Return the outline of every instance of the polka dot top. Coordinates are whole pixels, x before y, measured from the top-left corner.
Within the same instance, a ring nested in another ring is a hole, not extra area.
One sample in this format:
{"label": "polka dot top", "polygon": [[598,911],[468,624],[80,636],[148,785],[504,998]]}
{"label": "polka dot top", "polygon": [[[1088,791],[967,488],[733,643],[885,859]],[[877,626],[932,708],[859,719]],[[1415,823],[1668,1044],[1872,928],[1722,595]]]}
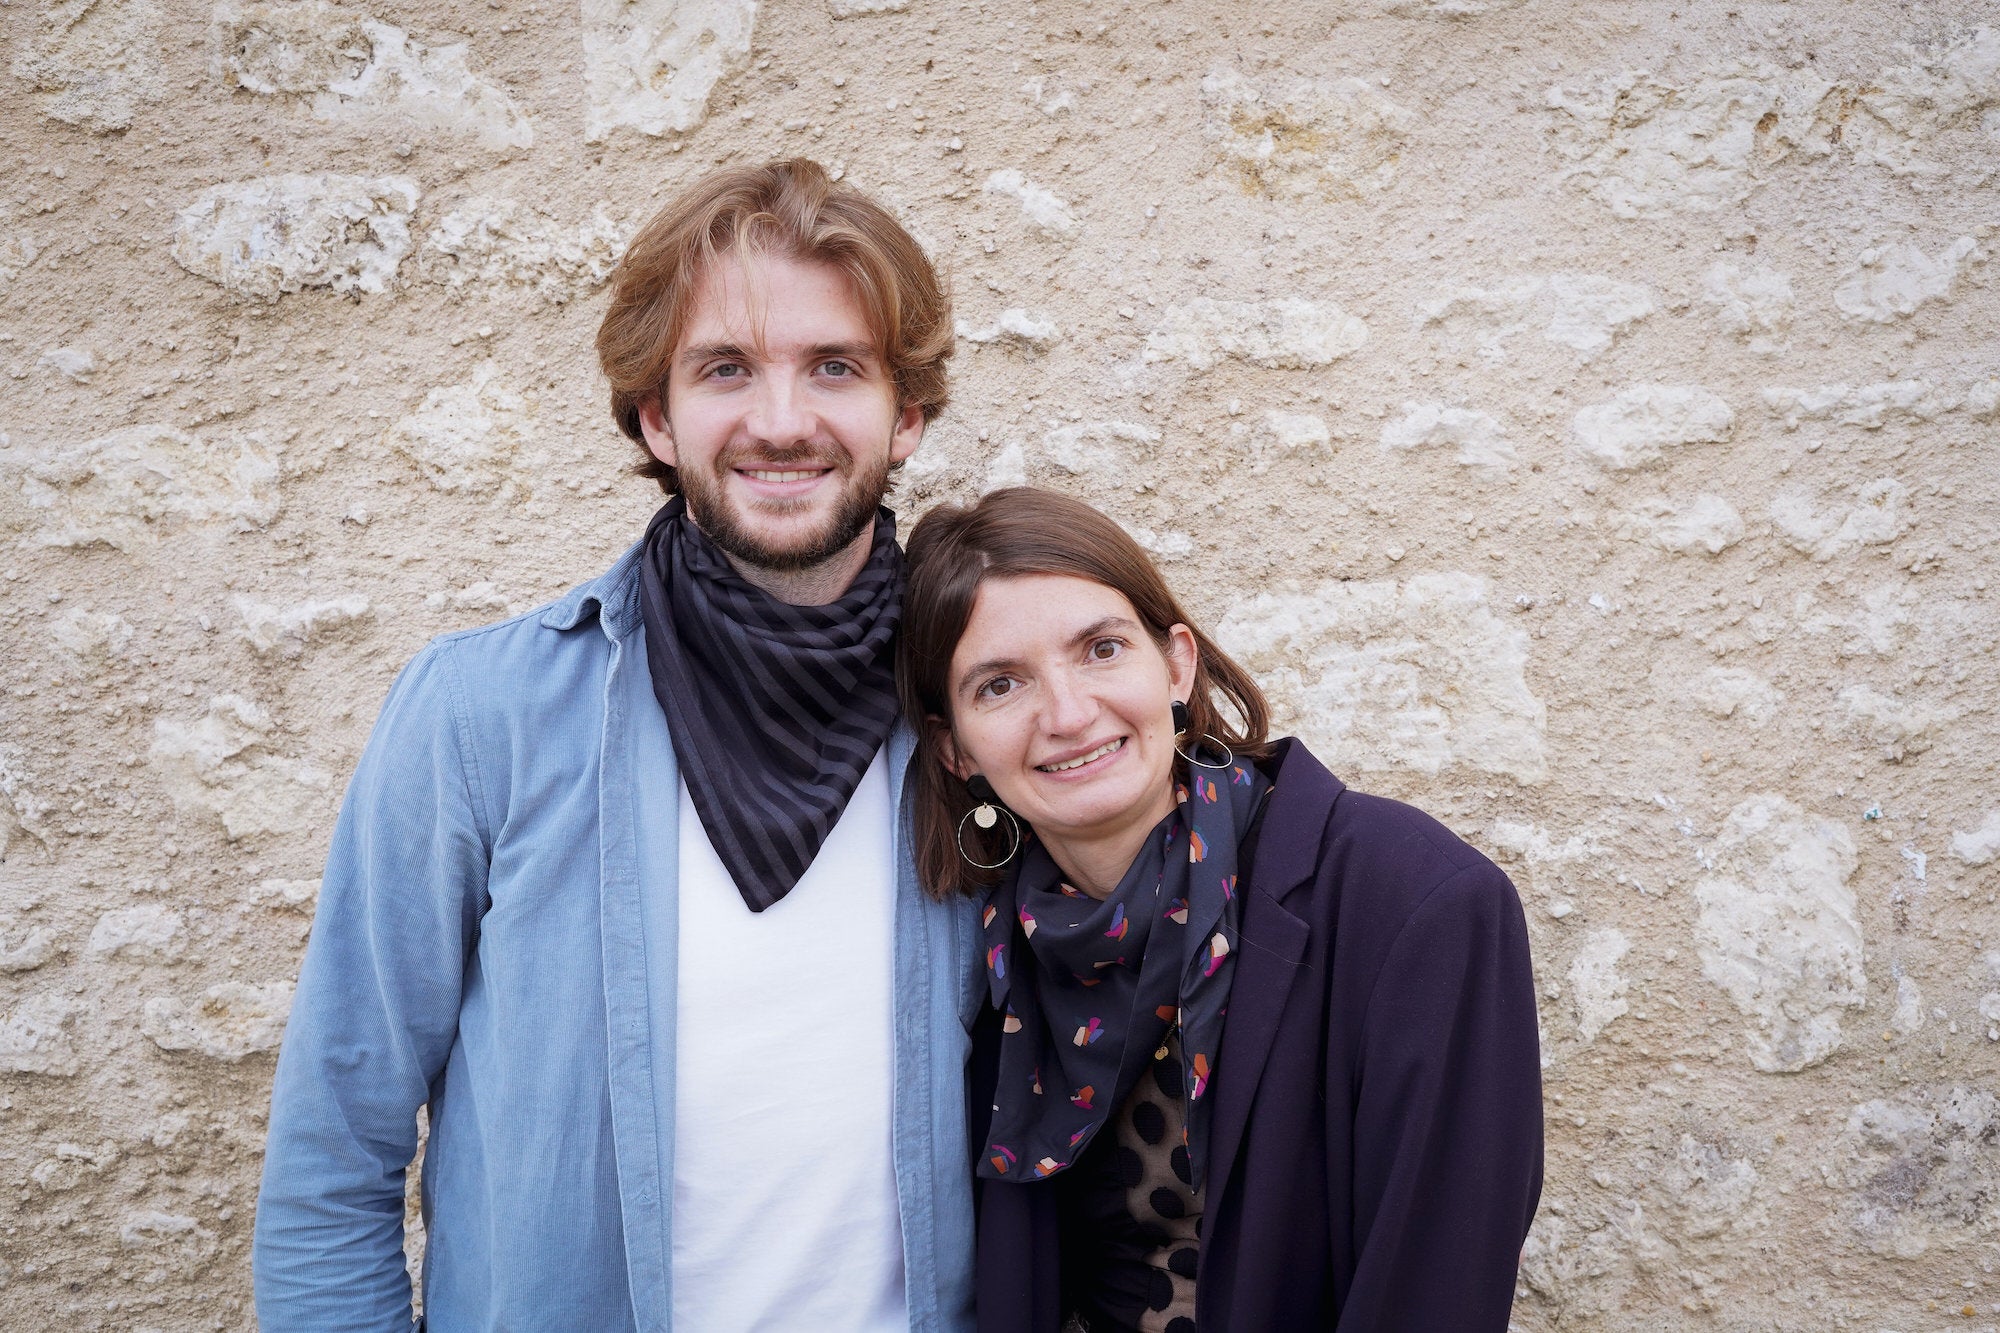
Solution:
{"label": "polka dot top", "polygon": [[1109,1128],[1068,1174],[1062,1189],[1064,1288],[1081,1326],[1093,1333],[1197,1333],[1194,1319],[1203,1197],[1189,1190],[1189,1159],[1184,1140],[1183,1065],[1178,1030],[1169,1032],[1163,1050],[1120,1108]]}

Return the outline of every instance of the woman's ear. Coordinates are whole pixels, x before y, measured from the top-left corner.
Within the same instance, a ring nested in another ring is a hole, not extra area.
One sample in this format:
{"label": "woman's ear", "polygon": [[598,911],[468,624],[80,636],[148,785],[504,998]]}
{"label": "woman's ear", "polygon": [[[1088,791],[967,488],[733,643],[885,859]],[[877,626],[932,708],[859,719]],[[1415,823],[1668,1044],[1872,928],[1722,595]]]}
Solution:
{"label": "woman's ear", "polygon": [[1198,647],[1192,630],[1185,623],[1176,623],[1167,630],[1166,658],[1169,668],[1171,688],[1176,698],[1185,700],[1191,697],[1199,658]]}
{"label": "woman's ear", "polygon": [[935,715],[926,719],[927,738],[943,766],[962,781],[971,776],[973,769],[960,753],[948,723]]}

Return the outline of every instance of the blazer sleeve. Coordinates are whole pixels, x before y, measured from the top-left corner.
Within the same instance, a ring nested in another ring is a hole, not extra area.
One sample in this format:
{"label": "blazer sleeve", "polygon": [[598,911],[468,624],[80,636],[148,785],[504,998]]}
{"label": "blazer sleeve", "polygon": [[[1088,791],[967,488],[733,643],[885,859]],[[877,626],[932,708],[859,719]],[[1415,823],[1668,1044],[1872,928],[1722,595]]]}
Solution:
{"label": "blazer sleeve", "polygon": [[263,1329],[409,1330],[412,1292],[402,1250],[405,1173],[417,1147],[416,1113],[441,1075],[456,1035],[463,977],[484,902],[488,853],[459,682],[444,642],[420,653],[393,686],[347,791],[332,841],[310,938],[276,1072],[253,1244],[253,1280],[258,1319]]}
{"label": "blazer sleeve", "polygon": [[1539,1198],[1544,1161],[1536,1003],[1524,917],[1515,889],[1499,869],[1484,861],[1456,872],[1429,892],[1407,920],[1386,956],[1365,1009],[1356,1082],[1338,1092],[1353,1099],[1355,1270],[1336,1328],[1345,1333],[1452,1330],[1456,1333],[1499,1333],[1507,1328],[1520,1253]]}

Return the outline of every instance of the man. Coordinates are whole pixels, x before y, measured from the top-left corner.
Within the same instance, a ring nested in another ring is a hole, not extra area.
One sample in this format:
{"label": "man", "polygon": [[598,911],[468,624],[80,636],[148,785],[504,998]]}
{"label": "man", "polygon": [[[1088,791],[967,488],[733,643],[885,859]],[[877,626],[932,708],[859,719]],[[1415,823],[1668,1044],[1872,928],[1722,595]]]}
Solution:
{"label": "man", "polygon": [[636,237],[621,264],[598,341],[616,418],[670,498],[639,543],[601,577],[528,616],[434,641],[400,676],[360,761],[337,826],[275,1087],[254,1254],[258,1314],[265,1330],[407,1328],[411,1298],[401,1255],[404,1176],[427,1104],[425,1318],[430,1330],[958,1330],[970,1325],[971,1228],[962,1079],[976,942],[969,911],[922,895],[895,810],[913,737],[898,721],[889,664],[902,578],[892,519],[878,502],[946,398],[949,304],[921,250],[883,209],[803,160],[716,173],[675,200]]}

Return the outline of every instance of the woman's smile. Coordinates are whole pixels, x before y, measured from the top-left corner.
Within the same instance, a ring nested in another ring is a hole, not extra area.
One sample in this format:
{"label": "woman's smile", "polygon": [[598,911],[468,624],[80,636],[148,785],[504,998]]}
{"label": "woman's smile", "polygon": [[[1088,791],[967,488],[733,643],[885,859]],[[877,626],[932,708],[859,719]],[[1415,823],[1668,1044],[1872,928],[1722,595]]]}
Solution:
{"label": "woman's smile", "polygon": [[1108,765],[1098,764],[1098,760],[1107,760],[1123,751],[1127,738],[1120,736],[1072,757],[1067,757],[1036,765],[1037,771],[1052,775],[1068,776],[1072,774],[1082,776],[1084,769],[1089,768],[1093,775]]}

